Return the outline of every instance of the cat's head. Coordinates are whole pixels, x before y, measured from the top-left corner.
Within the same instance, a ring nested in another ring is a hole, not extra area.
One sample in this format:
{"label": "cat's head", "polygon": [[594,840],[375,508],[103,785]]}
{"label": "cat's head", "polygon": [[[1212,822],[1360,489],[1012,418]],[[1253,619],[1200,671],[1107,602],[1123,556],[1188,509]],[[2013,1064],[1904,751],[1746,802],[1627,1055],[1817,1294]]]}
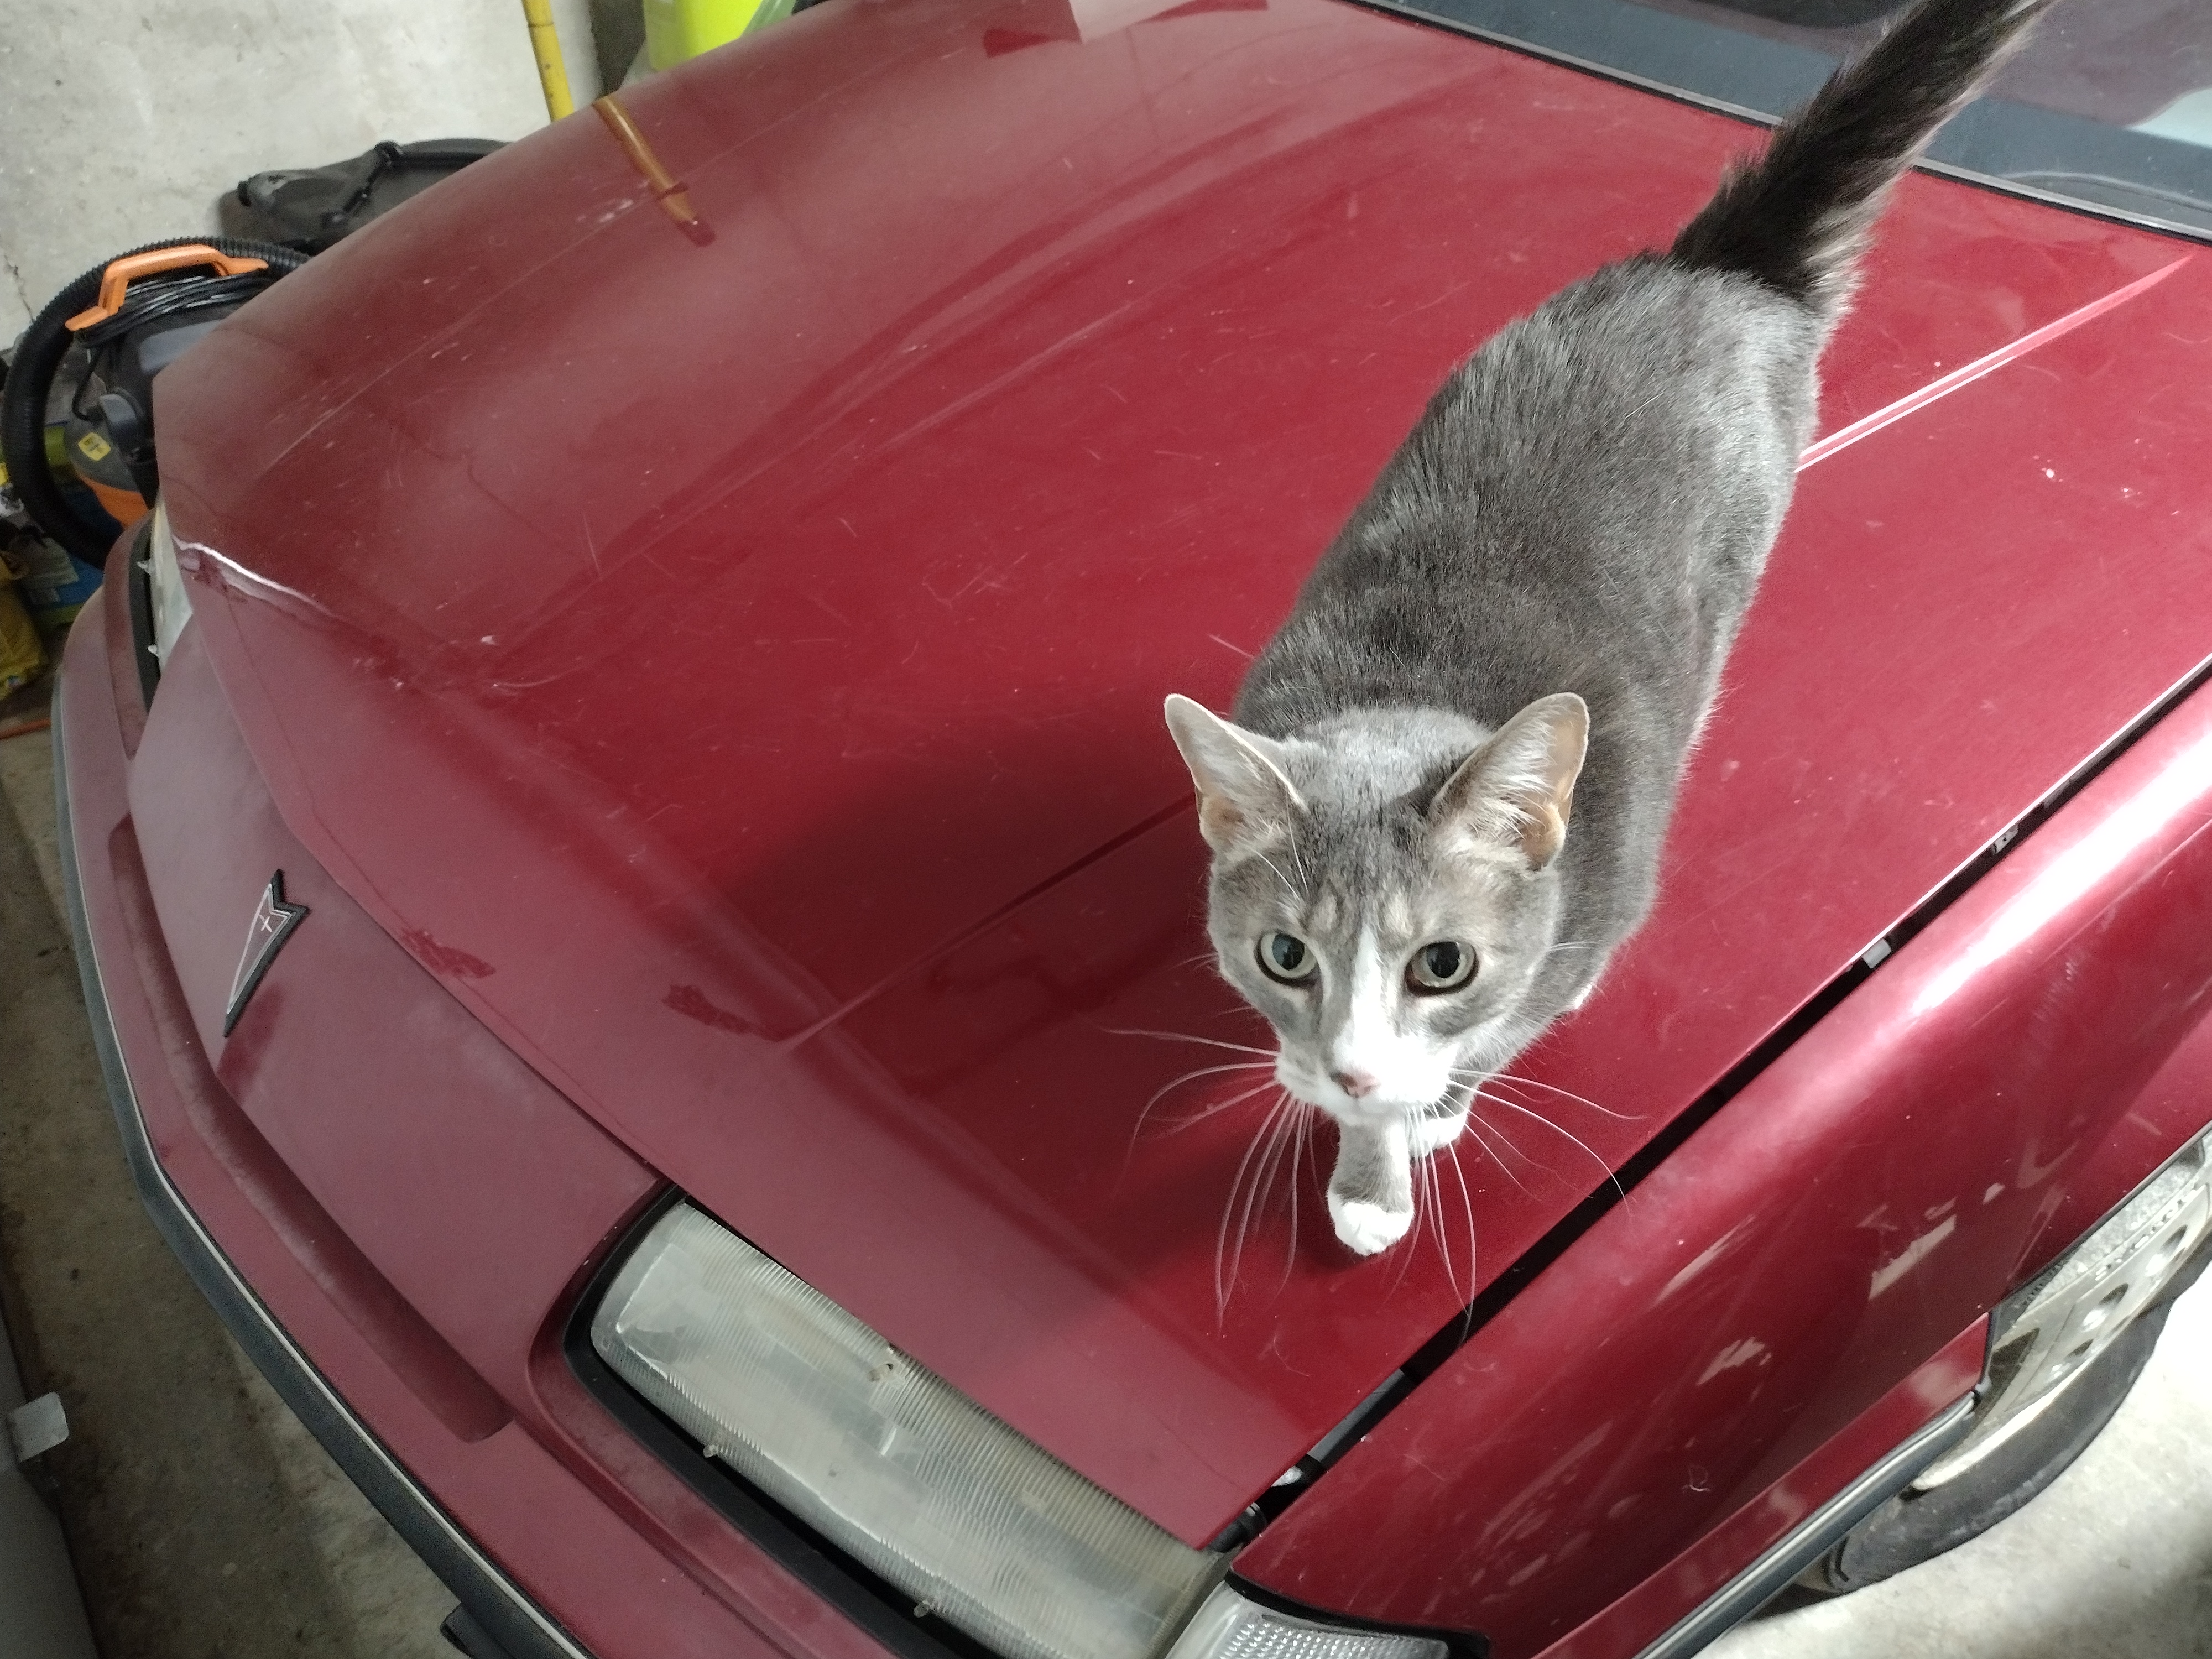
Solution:
{"label": "cat's head", "polygon": [[1374,1126],[1422,1114],[1461,1081],[1506,1060],[1557,1008],[1527,1006],[1538,971],[1556,941],[1562,908],[1559,860],[1588,737],[1588,711],[1581,698],[1564,692],[1533,702],[1494,732],[1440,710],[1362,710],[1282,740],[1243,730],[1180,696],[1167,699],[1166,721],[1197,785],[1200,829],[1212,851],[1208,927],[1222,972],[1278,1033],[1277,1079],[1296,1097],[1346,1122]]}

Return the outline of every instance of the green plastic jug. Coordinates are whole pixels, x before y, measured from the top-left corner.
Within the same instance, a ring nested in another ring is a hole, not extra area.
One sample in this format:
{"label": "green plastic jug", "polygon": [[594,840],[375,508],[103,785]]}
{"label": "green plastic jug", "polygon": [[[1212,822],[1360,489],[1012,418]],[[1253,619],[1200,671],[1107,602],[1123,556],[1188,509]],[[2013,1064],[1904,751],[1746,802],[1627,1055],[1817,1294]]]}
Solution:
{"label": "green plastic jug", "polygon": [[642,0],[647,59],[654,70],[665,69],[787,16],[793,9],[793,0]]}

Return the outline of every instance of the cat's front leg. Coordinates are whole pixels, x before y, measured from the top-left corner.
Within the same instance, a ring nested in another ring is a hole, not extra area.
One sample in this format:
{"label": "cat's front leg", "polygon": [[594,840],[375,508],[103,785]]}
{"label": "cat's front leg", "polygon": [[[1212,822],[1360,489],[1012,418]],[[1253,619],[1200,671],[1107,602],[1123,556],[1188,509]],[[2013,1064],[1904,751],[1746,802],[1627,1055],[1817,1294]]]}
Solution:
{"label": "cat's front leg", "polygon": [[1413,1212],[1407,1127],[1401,1120],[1377,1128],[1339,1123],[1339,1154],[1326,1196],[1337,1237],[1351,1249],[1362,1255],[1376,1255],[1401,1239],[1411,1227]]}

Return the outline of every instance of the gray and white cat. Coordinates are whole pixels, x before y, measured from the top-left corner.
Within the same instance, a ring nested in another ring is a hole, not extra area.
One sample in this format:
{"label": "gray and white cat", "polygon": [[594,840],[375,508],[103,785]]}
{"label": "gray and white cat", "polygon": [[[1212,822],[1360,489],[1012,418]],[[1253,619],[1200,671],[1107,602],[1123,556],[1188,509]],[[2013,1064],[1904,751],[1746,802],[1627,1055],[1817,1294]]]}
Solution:
{"label": "gray and white cat", "polygon": [[1197,785],[1201,830],[1212,851],[1209,927],[1221,971],[1278,1033],[1277,1081],[1340,1127],[1328,1204],[1340,1239],[1362,1255],[1398,1242],[1413,1221],[1412,1163],[1456,1138],[1467,1123],[1472,1088],[1589,995],[1614,948],[1644,919],[1681,774],[1783,517],[1816,410],[1818,356],[1848,302],[1857,258],[1887,193],[1942,121],[1974,94],[2048,0],[1924,0],[1732,173],[1669,249],[1610,264],[1503,330],[1450,376],[1304,586],[1289,620],[1252,665],[1228,721],[1180,696],[1167,699],[1166,720]]}

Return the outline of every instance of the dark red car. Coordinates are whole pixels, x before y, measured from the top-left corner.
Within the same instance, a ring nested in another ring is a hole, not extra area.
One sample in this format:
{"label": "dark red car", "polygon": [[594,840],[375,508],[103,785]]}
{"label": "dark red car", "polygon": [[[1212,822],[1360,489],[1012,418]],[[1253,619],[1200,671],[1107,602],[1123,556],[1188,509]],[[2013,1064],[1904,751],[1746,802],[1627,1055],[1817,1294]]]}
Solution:
{"label": "dark red car", "polygon": [[1462,1145],[1413,1239],[1363,1261],[1332,1238],[1310,1139],[1237,1081],[1262,1030],[1203,960],[1201,844],[1158,705],[1170,689],[1226,704],[1244,662],[1448,368],[1500,324],[1601,262],[1667,240],[1758,129],[1716,104],[1771,111],[1802,94],[1878,5],[1437,2],[1444,19],[1323,0],[838,0],[623,95],[635,137],[585,113],[469,168],[276,284],[166,371],[158,386],[164,514],[122,544],[68,655],[59,728],[86,978],[125,1135],[149,1206],[233,1328],[314,1431],[457,1592],[483,1654],[942,1659],[1517,1659],[1686,1654],[1792,1581],[1841,1590],[1947,1547],[2036,1491],[2118,1401],[2206,1234],[2212,1079],[2212,64],[2187,0],[2063,7],[2011,79],[1953,128],[1937,160],[1984,177],[1908,179],[1827,370],[1825,424],[1677,816],[1656,918]]}

